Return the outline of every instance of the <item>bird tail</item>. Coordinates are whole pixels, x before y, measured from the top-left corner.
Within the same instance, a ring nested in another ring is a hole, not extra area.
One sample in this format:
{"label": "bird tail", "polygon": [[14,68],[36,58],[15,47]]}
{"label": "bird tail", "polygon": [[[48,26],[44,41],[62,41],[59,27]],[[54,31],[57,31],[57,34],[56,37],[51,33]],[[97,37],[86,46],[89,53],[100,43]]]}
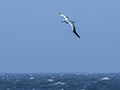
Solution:
{"label": "bird tail", "polygon": [[76,21],[70,20],[68,21],[71,21],[72,23],[76,23]]}
{"label": "bird tail", "polygon": [[76,23],[76,21],[73,21],[73,23]]}

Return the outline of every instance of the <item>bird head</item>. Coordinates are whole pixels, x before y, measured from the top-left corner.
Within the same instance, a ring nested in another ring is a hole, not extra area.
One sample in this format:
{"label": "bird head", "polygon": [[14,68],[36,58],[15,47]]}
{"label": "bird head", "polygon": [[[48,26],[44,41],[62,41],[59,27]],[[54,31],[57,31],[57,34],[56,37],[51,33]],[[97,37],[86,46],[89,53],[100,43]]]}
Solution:
{"label": "bird head", "polygon": [[57,13],[60,15],[62,13]]}

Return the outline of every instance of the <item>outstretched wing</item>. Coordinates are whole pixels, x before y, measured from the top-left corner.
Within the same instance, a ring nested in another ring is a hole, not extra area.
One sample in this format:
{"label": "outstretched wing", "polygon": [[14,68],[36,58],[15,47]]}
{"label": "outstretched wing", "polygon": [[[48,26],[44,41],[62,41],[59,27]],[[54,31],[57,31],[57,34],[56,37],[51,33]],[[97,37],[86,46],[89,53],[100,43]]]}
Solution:
{"label": "outstretched wing", "polygon": [[71,26],[73,33],[79,37],[80,39],[80,37],[77,33],[75,27],[75,25],[73,23],[69,22],[69,23]]}
{"label": "outstretched wing", "polygon": [[64,17],[66,21],[67,20],[70,19],[66,16],[60,13],[58,13],[59,15]]}

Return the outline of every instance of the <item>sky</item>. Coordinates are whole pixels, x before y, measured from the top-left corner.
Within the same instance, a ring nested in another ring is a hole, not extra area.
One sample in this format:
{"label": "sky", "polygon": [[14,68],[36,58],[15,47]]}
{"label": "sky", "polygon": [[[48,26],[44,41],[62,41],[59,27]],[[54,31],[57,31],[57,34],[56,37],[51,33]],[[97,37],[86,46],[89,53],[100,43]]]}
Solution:
{"label": "sky", "polygon": [[[116,72],[120,72],[120,0],[0,0],[0,73],[59,73],[64,72],[69,73],[73,72],[78,72],[82,73],[87,72],[99,73]],[[76,21],[75,25],[77,33],[80,35],[81,39],[80,39],[73,33],[69,24],[61,23],[64,18],[58,15],[58,13],[62,13],[68,16],[72,20]]]}

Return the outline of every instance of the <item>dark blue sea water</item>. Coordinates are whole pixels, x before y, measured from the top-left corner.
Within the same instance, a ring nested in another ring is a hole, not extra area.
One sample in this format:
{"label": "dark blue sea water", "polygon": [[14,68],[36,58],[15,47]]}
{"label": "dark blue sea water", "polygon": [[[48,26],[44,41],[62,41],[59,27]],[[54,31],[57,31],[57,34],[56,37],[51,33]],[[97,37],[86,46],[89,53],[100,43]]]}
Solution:
{"label": "dark blue sea water", "polygon": [[45,73],[37,74],[5,74],[7,73],[3,74],[4,73],[0,74],[0,90],[120,90],[120,73],[106,73],[108,74],[103,73],[99,74],[93,73],[83,73],[85,74],[77,73],[59,73],[53,74],[55,73],[43,74]]}

